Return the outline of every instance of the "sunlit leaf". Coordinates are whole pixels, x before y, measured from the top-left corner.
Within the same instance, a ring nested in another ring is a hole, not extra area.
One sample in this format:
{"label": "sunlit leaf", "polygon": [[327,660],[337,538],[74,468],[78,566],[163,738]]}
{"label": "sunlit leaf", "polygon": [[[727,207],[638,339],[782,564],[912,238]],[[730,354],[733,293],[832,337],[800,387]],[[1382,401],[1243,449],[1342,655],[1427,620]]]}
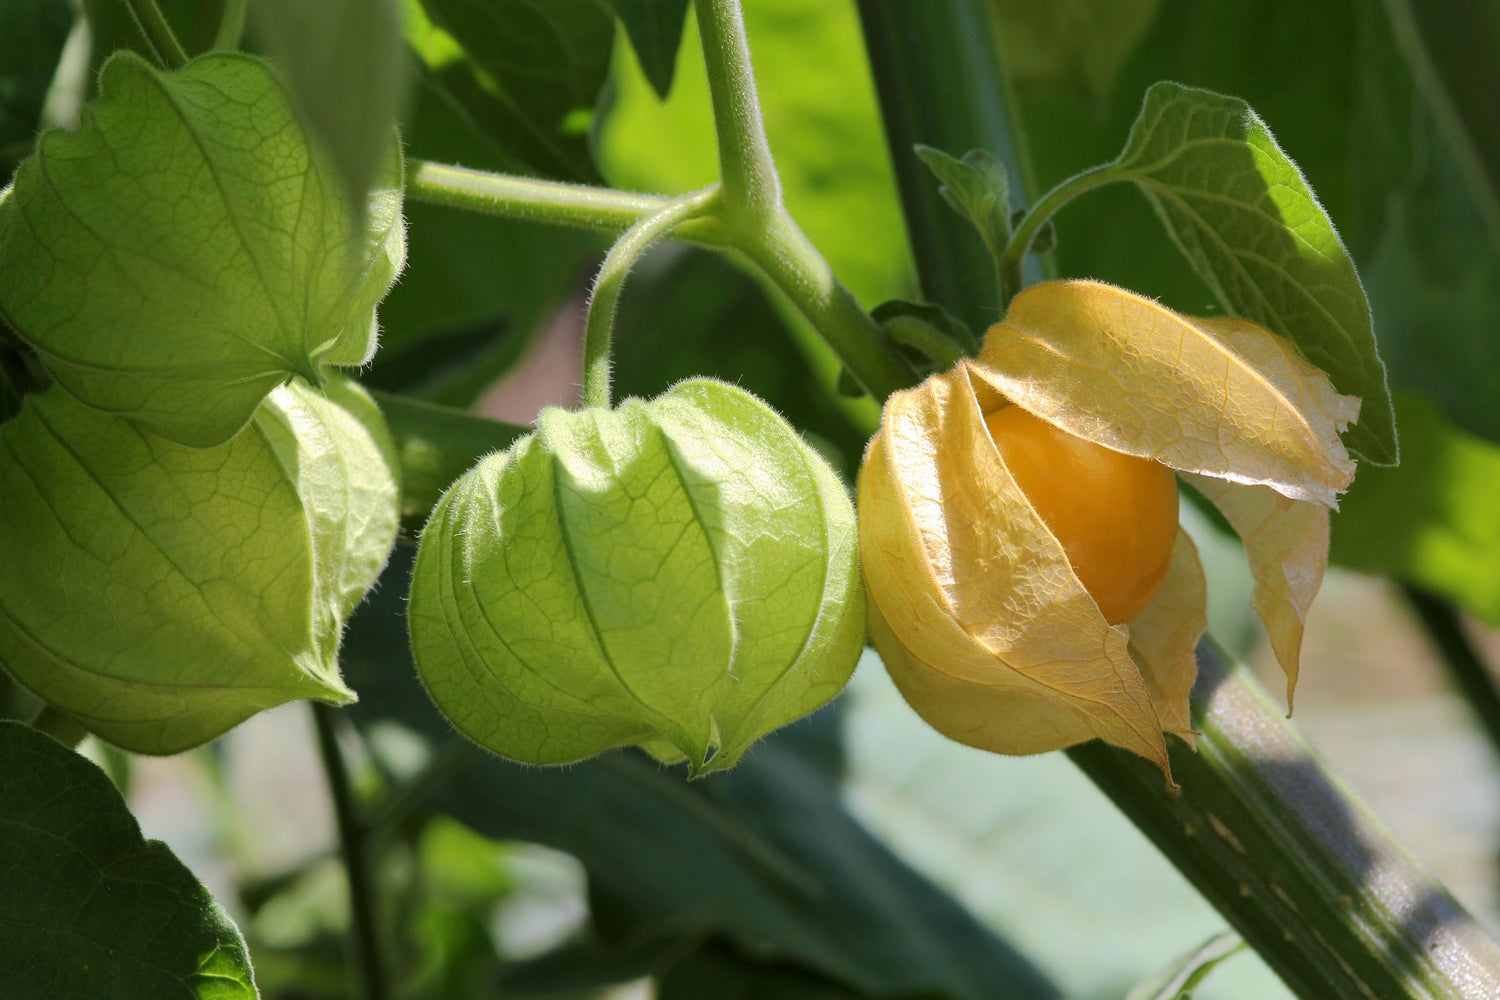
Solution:
{"label": "sunlit leaf", "polygon": [[1265,625],[1277,659],[1287,676],[1287,702],[1290,710],[1298,676],[1302,638],[1307,612],[1321,585],[1329,549],[1329,515],[1327,509],[1312,503],[1292,500],[1265,487],[1243,487],[1205,476],[1187,475],[1187,480],[1220,510],[1243,541],[1254,581],[1252,604]]}
{"label": "sunlit leaf", "polygon": [[1378,464],[1392,464],[1397,458],[1396,434],[1384,367],[1376,350],[1368,304],[1353,263],[1328,217],[1295,164],[1282,151],[1267,127],[1243,100],[1170,83],[1152,86],[1122,154],[1109,168],[1110,173],[1137,184],[1155,208],[1171,235],[1226,309],[1290,339],[1315,365],[1327,372],[1340,392],[1363,399],[1362,420],[1350,433],[1349,446]]}
{"label": "sunlit leaf", "polygon": [[181,997],[185,1000],[255,1000],[258,996],[243,936],[209,893],[163,842],[146,839],[107,775],[94,764],[35,730],[14,722],[0,721],[0,885],[0,955],[0,994],[10,1000],[57,1000],[64,997],[105,997],[134,1000]]}
{"label": "sunlit leaf", "polygon": [[374,579],[395,540],[396,490],[385,433],[368,399],[352,387],[334,387],[343,404],[291,384],[272,393],[251,425],[223,446],[189,449],[82,406],[56,388],[28,400],[25,410],[0,431],[0,549],[12,555],[0,571],[0,660],[17,680],[98,735],[137,753],[171,753],[208,741],[261,709],[302,697],[342,703],[352,696],[340,679],[335,653],[343,620]]}
{"label": "sunlit leaf", "polygon": [[614,410],[543,410],[536,433],[485,459],[446,494],[423,533],[408,614],[417,666],[437,705],[471,738],[502,755],[536,764],[576,761],[619,745],[644,744],[660,755],[686,757],[697,771],[731,766],[757,738],[824,703],[841,689],[862,647],[862,610],[851,505],[840,482],[788,425],[753,396],[723,383],[691,379],[652,401],[627,400]]}
{"label": "sunlit leaf", "polygon": [[1197,671],[1195,650],[1207,627],[1207,598],[1205,577],[1196,547],[1187,533],[1179,528],[1167,577],[1151,604],[1129,623],[1129,648],[1143,675],[1164,730],[1193,742],[1189,696]]}
{"label": "sunlit leaf", "polygon": [[1145,682],[1127,650],[1127,629],[1110,626],[1076,577],[1059,542],[1047,530],[1006,467],[984,424],[984,411],[1000,404],[999,391],[983,382],[983,369],[963,365],[888,399],[881,432],[870,447],[859,479],[860,549],[870,607],[870,631],[892,677],[918,713],[948,737],[994,752],[1021,754],[1055,749],[1097,737],[1131,750],[1168,769],[1161,725]]}
{"label": "sunlit leaf", "polygon": [[1185,318],[1140,295],[1094,281],[1063,281],[1034,285],[1015,298],[1002,324],[990,329],[979,361],[1008,399],[1071,433],[1121,452],[1152,458],[1177,469],[1249,484],[1266,484],[1288,496],[1334,506],[1337,492],[1347,487],[1355,469],[1338,435],[1360,410],[1358,401],[1335,393],[1324,375],[1301,358],[1290,345],[1246,320]]}
{"label": "sunlit leaf", "polygon": [[321,382],[329,366],[362,364],[375,349],[375,306],[394,280],[404,255],[399,156],[393,142],[386,149],[379,188],[369,199],[366,232],[353,233],[337,177],[325,158],[310,149],[275,75],[262,60],[234,54],[206,55],[176,73],[159,72],[131,53],[120,53],[104,68],[100,94],[76,132],[48,132],[0,202],[0,312],[38,352],[54,377],[89,406],[132,418],[156,434],[196,446],[220,445],[244,425],[268,391],[295,373]]}

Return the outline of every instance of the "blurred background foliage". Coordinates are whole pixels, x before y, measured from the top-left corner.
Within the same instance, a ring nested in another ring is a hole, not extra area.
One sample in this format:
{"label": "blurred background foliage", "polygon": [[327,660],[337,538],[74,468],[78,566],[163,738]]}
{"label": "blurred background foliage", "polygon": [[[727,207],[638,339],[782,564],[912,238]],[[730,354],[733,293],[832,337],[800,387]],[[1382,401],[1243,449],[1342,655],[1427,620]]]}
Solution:
{"label": "blurred background foliage", "polygon": [[[941,740],[907,711],[874,660],[832,707],[764,742],[736,772],[691,784],[631,753],[546,772],[515,767],[462,745],[416,686],[401,616],[411,551],[403,547],[348,632],[346,676],[362,698],[342,736],[369,798],[392,968],[405,998],[488,997],[847,998],[1118,998],[1224,924],[1064,758],[1001,760]],[[1127,0],[984,0],[993,46],[1010,75],[1025,189],[1035,193],[1118,152],[1147,85],[1164,78],[1245,97],[1308,176],[1360,265],[1398,403],[1403,462],[1398,469],[1363,468],[1333,525],[1336,564],[1438,593],[1470,615],[1469,634],[1497,645],[1478,623],[1500,625],[1500,160],[1494,145],[1500,20],[1494,4],[1428,5],[1409,0]],[[652,192],[686,192],[716,175],[706,84],[688,0],[405,0],[410,68],[401,127],[409,156]],[[247,930],[263,995],[284,1000],[349,996],[342,944],[348,909],[304,716],[279,710],[256,719],[213,747],[170,761],[135,762],[91,743],[152,834],[167,836]],[[382,350],[364,376],[371,386],[460,407],[494,403],[502,378],[531,378],[548,338],[576,338],[582,299],[605,238],[409,202],[409,267],[382,310]],[[855,2],[752,0],[745,11],[769,133],[792,213],[864,306],[917,295],[917,283]],[[877,408],[834,392],[838,363],[798,317],[744,268],[701,251],[664,244],[636,272],[617,329],[617,393],[646,396],[699,372],[735,381],[772,402],[852,477]],[[1489,840],[1439,868],[1483,918],[1496,919],[1492,855],[1499,830],[1496,766],[1459,702],[1424,702],[1405,714],[1394,702],[1442,683],[1397,676],[1424,648],[1397,606],[1381,635],[1402,637],[1369,674],[1371,584],[1336,575],[1310,633],[1304,713],[1357,691],[1358,714],[1331,712],[1316,736],[1355,749],[1374,732],[1410,736],[1411,755],[1372,756],[1397,779],[1368,793]],[[112,0],[49,0],[5,0],[0,18],[0,173],[25,157],[37,125],[69,123],[108,51],[141,45],[124,7]],[[1058,215],[1051,271],[1125,284],[1191,314],[1214,311],[1211,298],[1132,189],[1100,188]],[[1215,634],[1257,656],[1237,542],[1196,523],[1210,571]],[[1241,955],[1212,976],[1201,997],[1275,997],[1285,992],[1253,955]],[[210,46],[221,3],[162,0],[190,52]],[[0,335],[0,414],[28,385],[26,356]],[[1476,790],[1474,804],[1412,801],[1437,783]],[[1399,830],[1441,850],[1453,837],[1392,814]],[[3,714],[21,718],[35,705],[4,683]],[[566,374],[552,390],[560,402],[574,391]]]}

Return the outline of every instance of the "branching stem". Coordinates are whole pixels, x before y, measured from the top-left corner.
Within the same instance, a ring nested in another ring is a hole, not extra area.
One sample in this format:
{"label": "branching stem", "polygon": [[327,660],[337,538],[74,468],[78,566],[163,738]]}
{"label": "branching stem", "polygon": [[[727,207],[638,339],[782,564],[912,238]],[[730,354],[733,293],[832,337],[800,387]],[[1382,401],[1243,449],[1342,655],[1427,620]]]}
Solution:
{"label": "branching stem", "polygon": [[609,408],[612,334],[616,309],[626,280],[633,265],[652,244],[684,222],[711,209],[719,195],[719,185],[714,185],[669,202],[660,210],[643,218],[626,231],[613,246],[601,265],[588,305],[583,348],[583,405],[591,407]]}
{"label": "branching stem", "polygon": [[707,74],[717,139],[725,215],[731,227],[763,225],[780,213],[782,207],[780,185],[764,129],[739,0],[694,0]]}

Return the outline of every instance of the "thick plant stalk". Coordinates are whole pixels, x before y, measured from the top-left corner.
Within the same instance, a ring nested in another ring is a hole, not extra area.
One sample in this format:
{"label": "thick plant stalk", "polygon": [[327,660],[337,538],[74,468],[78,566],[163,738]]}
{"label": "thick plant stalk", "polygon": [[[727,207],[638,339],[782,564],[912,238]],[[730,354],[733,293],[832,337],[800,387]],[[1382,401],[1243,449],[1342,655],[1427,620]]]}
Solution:
{"label": "thick plant stalk", "polygon": [[[1019,131],[1010,129],[1010,93],[999,71],[988,28],[987,4],[973,0],[926,0],[920,4],[896,0],[859,0],[858,5],[923,296],[942,305],[980,332],[1000,319],[1000,295],[994,269],[971,225],[943,202],[935,179],[914,153],[914,146],[922,143],[959,157],[970,149],[985,149],[1003,161],[1017,193],[1033,186]],[[1031,278],[1040,276],[1039,265],[1033,260]],[[970,266],[975,258],[985,259],[984,268]]]}
{"label": "thick plant stalk", "polygon": [[1170,793],[1154,767],[1130,755],[1094,742],[1069,751],[1070,757],[1205,895],[1298,996],[1307,998],[1500,997],[1500,945],[1417,863],[1357,798],[1334,777],[1301,735],[1248,673],[1207,641],[1199,647],[1199,676],[1193,692],[1193,725],[1201,732],[1196,753],[1174,739],[1170,763],[1183,790]]}
{"label": "thick plant stalk", "polygon": [[[1203,732],[1197,754],[1178,742],[1171,752],[1172,770],[1182,789],[1174,794],[1151,765],[1123,751],[1095,743],[1072,749],[1071,758],[1199,889],[1298,995],[1307,999],[1500,996],[1500,946],[1436,883],[1328,770],[1252,679],[1205,642],[1199,649],[1200,676],[1193,692],[1193,724]],[[994,287],[993,264],[982,244],[936,196],[936,181],[913,171],[911,143],[918,140],[960,155],[968,146],[984,146],[1010,164],[1013,183],[1031,188],[1022,148],[1009,125],[1006,82],[994,54],[974,51],[973,39],[989,39],[985,0],[939,0],[918,6],[901,0],[858,0],[924,293],[975,321],[988,305],[974,297]],[[1019,205],[1031,191],[1017,191]]]}

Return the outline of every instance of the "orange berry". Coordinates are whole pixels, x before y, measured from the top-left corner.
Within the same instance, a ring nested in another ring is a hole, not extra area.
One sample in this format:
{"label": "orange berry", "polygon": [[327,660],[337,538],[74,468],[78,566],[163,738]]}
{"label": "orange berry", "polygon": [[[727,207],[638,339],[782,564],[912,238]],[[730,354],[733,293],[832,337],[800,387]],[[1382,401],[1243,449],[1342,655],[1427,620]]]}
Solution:
{"label": "orange berry", "polygon": [[1014,479],[1046,525],[1061,544],[1075,572],[1110,624],[1123,624],[1140,614],[1155,596],[1167,574],[1177,533],[1178,509],[1176,479],[1171,469],[1155,461],[1126,455],[1072,435],[1036,417],[1018,406],[1008,405],[985,416],[986,425]]}

